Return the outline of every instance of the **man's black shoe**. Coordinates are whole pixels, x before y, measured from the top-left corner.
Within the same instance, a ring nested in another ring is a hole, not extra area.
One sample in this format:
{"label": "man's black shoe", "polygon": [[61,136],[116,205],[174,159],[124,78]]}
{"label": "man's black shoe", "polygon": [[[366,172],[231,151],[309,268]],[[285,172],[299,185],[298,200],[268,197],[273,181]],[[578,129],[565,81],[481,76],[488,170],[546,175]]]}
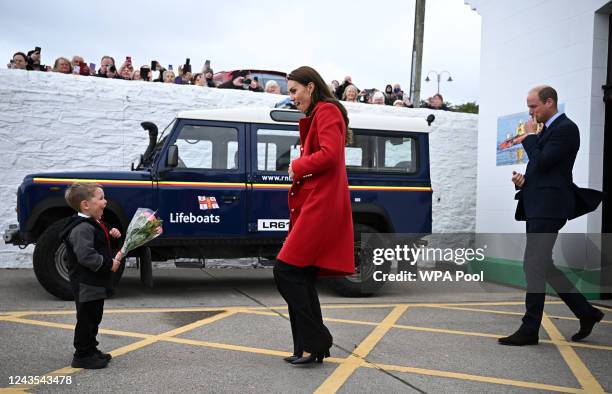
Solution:
{"label": "man's black shoe", "polygon": [[98,354],[95,353],[91,355],[86,357],[74,357],[70,366],[74,368],[95,369],[99,369],[104,368],[108,365],[108,360],[99,357]]}
{"label": "man's black shoe", "polygon": [[108,353],[104,353],[101,351],[97,349],[96,348],[96,353],[95,353],[98,357],[106,360],[109,361],[112,359],[112,355]]}
{"label": "man's black shoe", "polygon": [[592,331],[594,325],[602,320],[605,314],[600,310],[594,307],[594,312],[592,316],[587,318],[580,319],[580,329],[577,333],[572,336],[572,341],[579,341],[587,337]]}
{"label": "man's black shoe", "polygon": [[538,335],[527,335],[519,331],[518,331],[513,334],[509,336],[498,339],[499,344],[504,345],[512,346],[516,346],[537,345],[539,340]]}

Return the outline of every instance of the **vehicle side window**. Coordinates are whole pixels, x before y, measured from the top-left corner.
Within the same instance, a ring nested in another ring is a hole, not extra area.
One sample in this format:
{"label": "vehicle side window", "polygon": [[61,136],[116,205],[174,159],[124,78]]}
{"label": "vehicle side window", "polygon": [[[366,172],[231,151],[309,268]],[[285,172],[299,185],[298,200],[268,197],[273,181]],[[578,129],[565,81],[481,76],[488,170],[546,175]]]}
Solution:
{"label": "vehicle side window", "polygon": [[234,128],[209,126],[185,125],[181,130],[175,143],[179,149],[179,167],[184,168],[225,170],[238,168],[238,130]]}
{"label": "vehicle side window", "polygon": [[299,134],[297,130],[260,129],[259,129],[257,131],[257,167],[258,171],[279,171],[286,172],[291,161],[300,157]]}
{"label": "vehicle side window", "polygon": [[416,139],[412,137],[400,137],[370,134],[364,131],[354,132],[353,140],[350,145],[345,148],[345,159],[347,170],[351,171],[372,172],[384,172],[413,173],[417,171],[418,167],[417,156],[416,152],[417,146]]}

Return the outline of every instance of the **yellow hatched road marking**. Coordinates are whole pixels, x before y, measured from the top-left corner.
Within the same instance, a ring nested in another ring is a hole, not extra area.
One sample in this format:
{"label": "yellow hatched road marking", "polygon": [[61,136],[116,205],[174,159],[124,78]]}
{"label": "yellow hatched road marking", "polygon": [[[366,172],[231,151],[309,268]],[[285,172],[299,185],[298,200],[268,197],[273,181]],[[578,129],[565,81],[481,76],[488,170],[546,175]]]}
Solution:
{"label": "yellow hatched road marking", "polygon": [[396,306],[383,320],[359,345],[354,351],[353,354],[349,355],[323,383],[314,393],[323,393],[336,392],[347,380],[354,372],[358,368],[364,363],[363,359],[371,352],[376,345],[392,327],[407,309],[408,305]]}
{"label": "yellow hatched road marking", "polygon": [[580,384],[587,393],[605,393],[602,387],[571,346],[568,346],[563,336],[556,327],[548,316],[544,313],[542,320],[542,325],[545,330],[553,342],[557,347],[563,358]]}
{"label": "yellow hatched road marking", "polygon": [[455,379],[488,383],[536,389],[569,393],[584,393],[583,389],[544,384],[525,381],[516,380],[492,377],[444,371],[394,365],[382,364],[373,365],[365,364],[361,366],[368,368],[381,369],[389,371],[411,373],[416,374]]}
{"label": "yellow hatched road marking", "polygon": [[[500,311],[496,310],[473,308],[461,307],[449,306],[433,305],[429,307],[435,308],[455,310],[466,311],[479,312],[486,313],[507,315],[522,316],[524,315],[524,312]],[[553,319],[563,320],[578,321],[578,319],[574,317],[561,316],[555,315],[547,315]],[[608,320],[603,320],[599,323],[608,324],[612,324],[612,321]]]}
{"label": "yellow hatched road marking", "polygon": [[[471,302],[449,303],[402,303],[380,304],[335,304],[321,305],[321,309],[358,309],[381,308],[393,308],[397,306],[404,305],[411,307],[431,307],[446,308],[466,306],[495,306],[518,305],[524,305],[524,301],[498,301],[496,302]],[[287,305],[283,306],[272,306],[268,307],[262,306],[251,306],[215,307],[197,307],[175,308],[135,308],[121,309],[105,308],[104,314],[113,313],[137,313],[182,312],[215,311],[221,309],[229,311],[234,309],[247,310],[268,310],[287,309]],[[44,315],[71,314],[75,314],[74,308],[70,310],[36,311],[37,310],[11,311],[5,311],[0,313],[11,315],[18,315],[22,316],[40,314]],[[562,301],[547,301],[547,304],[562,304]],[[473,309],[477,311],[485,311],[487,310]]]}
{"label": "yellow hatched road marking", "polygon": [[[237,313],[236,311],[225,311],[216,315],[202,319],[197,321],[157,335],[152,335],[133,333],[127,336],[145,337],[140,341],[112,350],[110,354],[115,357],[140,349],[160,341],[168,340],[174,336],[179,335],[204,325],[212,323],[233,315]],[[20,322],[37,325],[64,328],[74,329],[73,325],[45,322],[33,321],[25,319],[14,318],[3,318],[0,320]],[[41,376],[65,375],[69,375],[82,370],[79,368],[66,367]],[[32,389],[38,385],[16,385],[13,389],[21,390],[21,392]],[[98,332],[111,331],[107,333],[118,333],[121,331],[109,330],[101,330]]]}
{"label": "yellow hatched road marking", "polygon": [[[113,350],[111,354],[117,356],[130,352],[157,342],[167,342],[260,354],[274,356],[285,356],[291,353],[282,351],[219,343],[173,337],[203,325],[214,322],[237,313],[247,313],[271,316],[278,314],[264,311],[262,307],[233,307],[224,308],[225,312],[158,335],[152,335],[116,330],[100,329],[100,333],[114,335],[141,338],[145,340]],[[404,372],[505,385],[562,392],[585,392],[581,389],[498,378],[402,366],[381,364],[375,365],[366,363],[353,356],[345,359],[335,358],[329,358],[325,361],[342,364],[350,363],[349,368],[354,370],[359,367],[380,368],[390,371]],[[33,320],[20,318],[17,314],[22,315],[29,312],[18,312],[11,315],[0,316],[0,320],[18,323],[74,330],[74,325]],[[461,331],[392,324],[388,328],[446,333],[451,334],[479,336],[494,338],[499,336],[491,334],[477,333]],[[570,343],[563,340],[560,334],[558,338],[553,341],[541,341],[568,348],[577,347],[612,350],[611,346],[603,346],[580,343]],[[189,311],[218,311],[220,308],[180,308],[174,309],[162,308],[156,309],[128,310],[132,312]],[[326,321],[374,326],[378,327],[370,334],[370,338],[378,330],[383,336],[380,325],[376,323],[344,319],[327,318]],[[46,375],[64,375],[73,373],[80,370],[68,367],[54,371]],[[372,344],[369,351],[365,339],[356,351],[369,353],[382,336]],[[21,392],[28,390],[31,386],[18,386],[0,391]],[[74,311],[52,311],[46,314],[74,314]],[[442,306],[442,304],[428,304],[427,307]],[[340,308],[343,306],[330,306],[326,309]],[[383,322],[389,323],[389,315]],[[126,310],[115,310],[115,312],[126,312]],[[351,374],[347,374],[345,381],[349,378]],[[354,367],[357,360],[360,364]],[[404,309],[409,305],[403,305]]]}

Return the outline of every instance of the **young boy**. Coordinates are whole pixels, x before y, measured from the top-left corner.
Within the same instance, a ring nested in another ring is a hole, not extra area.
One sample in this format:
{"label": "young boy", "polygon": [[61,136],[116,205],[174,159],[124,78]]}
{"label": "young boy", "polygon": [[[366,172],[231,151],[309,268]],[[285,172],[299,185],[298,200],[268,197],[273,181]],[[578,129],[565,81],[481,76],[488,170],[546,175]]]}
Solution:
{"label": "young boy", "polygon": [[98,369],[107,367],[112,355],[103,353],[97,349],[98,342],[96,338],[103,313],[104,300],[111,294],[111,273],[118,270],[120,262],[112,258],[111,237],[120,239],[121,233],[115,227],[109,231],[101,220],[106,203],[102,186],[92,183],[74,183],[65,191],[65,198],[69,206],[79,212],[70,218],[60,234],[60,239],[64,240],[68,257],[69,275],[76,303],[77,319],[74,336],[74,346],[76,350],[71,365],[74,368]]}

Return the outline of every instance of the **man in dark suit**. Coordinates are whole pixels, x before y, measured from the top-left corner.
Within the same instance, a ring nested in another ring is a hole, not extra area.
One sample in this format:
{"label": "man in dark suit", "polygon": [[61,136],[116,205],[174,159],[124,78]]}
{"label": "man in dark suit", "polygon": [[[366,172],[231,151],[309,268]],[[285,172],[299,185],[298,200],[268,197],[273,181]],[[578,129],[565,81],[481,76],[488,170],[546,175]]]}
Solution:
{"label": "man in dark suit", "polygon": [[[526,136],[522,142],[529,159],[525,174],[513,172],[512,181],[519,192],[517,194],[518,204],[515,216],[517,220],[526,220],[527,239],[523,266],[527,285],[526,308],[521,327],[512,335],[499,339],[499,344],[519,346],[538,344],[538,335],[544,308],[546,284],[548,282],[580,321],[580,330],[571,337],[573,341],[582,340],[590,334],[595,324],[601,320],[604,314],[598,309],[592,306],[559,269],[553,265],[552,252],[559,231],[568,220],[595,209],[601,200],[601,192],[585,189],[580,189],[573,183],[572,170],[579,147],[580,139],[578,127],[564,114],[557,111],[557,92],[550,86],[538,86],[529,91],[527,98],[527,104],[531,118],[525,125]],[[543,123],[544,127],[539,131],[537,123]]]}

